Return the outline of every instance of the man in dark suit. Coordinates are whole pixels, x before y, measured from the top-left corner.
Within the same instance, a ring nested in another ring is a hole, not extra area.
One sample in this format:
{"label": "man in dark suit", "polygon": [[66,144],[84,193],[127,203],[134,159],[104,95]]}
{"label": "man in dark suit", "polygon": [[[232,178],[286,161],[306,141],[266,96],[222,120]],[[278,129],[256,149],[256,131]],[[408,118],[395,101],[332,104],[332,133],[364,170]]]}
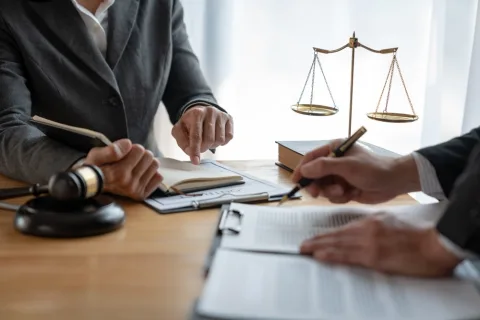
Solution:
{"label": "man in dark suit", "polygon": [[346,203],[350,201],[372,204],[381,203],[404,193],[422,191],[440,200],[447,200],[447,206],[435,228],[413,228],[400,224],[393,223],[384,216],[368,218],[351,223],[337,231],[317,236],[303,243],[301,252],[314,256],[317,260],[335,263],[359,265],[384,272],[429,277],[449,275],[463,259],[480,257],[480,127],[466,134],[437,145],[424,148],[405,156],[397,158],[388,158],[374,154],[359,146],[354,146],[343,158],[327,158],[326,156],[339,142],[317,149],[307,154],[293,175],[293,180],[298,181],[302,176],[316,180],[306,189],[314,196],[323,196],[335,203]]}
{"label": "man in dark suit", "polygon": [[[159,164],[157,158],[160,154],[152,137],[154,116],[160,103],[164,103],[174,127],[172,133],[178,144],[190,157],[193,163],[198,164],[201,153],[229,142],[233,136],[233,120],[217,103],[200,70],[199,63],[190,46],[183,18],[183,10],[179,0],[28,0],[22,1],[0,0],[0,173],[21,180],[33,183],[44,182],[54,173],[82,163],[94,164],[101,167],[106,177],[105,190],[137,199],[146,198],[163,179],[157,171]],[[93,149],[87,154],[50,139],[28,122],[33,114],[55,121],[101,132],[114,142],[113,146]]]}

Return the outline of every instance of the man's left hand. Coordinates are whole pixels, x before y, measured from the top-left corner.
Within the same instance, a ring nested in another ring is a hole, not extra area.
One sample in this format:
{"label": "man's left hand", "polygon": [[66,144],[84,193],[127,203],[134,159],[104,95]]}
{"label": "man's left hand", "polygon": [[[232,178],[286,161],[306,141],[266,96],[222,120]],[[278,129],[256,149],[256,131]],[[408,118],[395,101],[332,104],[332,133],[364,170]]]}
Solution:
{"label": "man's left hand", "polygon": [[[461,260],[445,249],[440,242],[438,234],[434,228],[415,229],[403,223],[391,216],[374,216],[352,222],[335,231],[317,236],[303,243],[300,250],[302,254],[312,255],[316,260],[328,263],[354,265],[369,268],[383,273],[427,277],[438,277],[449,276]],[[387,222],[388,220],[396,222],[392,224]]]}
{"label": "man's left hand", "polygon": [[214,107],[208,106],[195,106],[188,109],[174,126],[172,130],[172,134],[180,148],[189,155],[192,163],[195,164],[200,164],[200,154],[210,149],[225,145],[233,138],[233,120],[231,116]]}

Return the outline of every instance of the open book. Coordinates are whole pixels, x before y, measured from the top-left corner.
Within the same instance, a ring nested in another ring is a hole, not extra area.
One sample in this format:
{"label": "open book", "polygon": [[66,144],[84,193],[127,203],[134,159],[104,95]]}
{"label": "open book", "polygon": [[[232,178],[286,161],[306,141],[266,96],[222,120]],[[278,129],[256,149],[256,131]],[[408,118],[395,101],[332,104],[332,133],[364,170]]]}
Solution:
{"label": "open book", "polygon": [[227,170],[221,170],[221,168],[212,169],[211,167],[201,165],[194,165],[189,162],[184,162],[169,158],[161,158],[159,171],[163,178],[162,184],[160,185],[160,189],[164,192],[172,194],[176,193],[175,189],[182,192],[191,192],[239,184],[243,184],[244,182],[243,176],[239,175]]}
{"label": "open book", "polygon": [[[472,279],[459,277],[436,279],[426,279],[388,275],[359,267],[332,265],[321,263],[308,256],[299,255],[299,245],[307,238],[342,226],[350,222],[368,215],[385,212],[396,218],[385,222],[405,224],[418,228],[433,226],[442,215],[447,202],[431,204],[388,207],[374,206],[327,206],[323,207],[305,206],[263,206],[234,203],[227,209],[223,208],[219,226],[223,233],[208,273],[208,277],[197,305],[197,313],[200,319],[327,319],[372,320],[395,319],[415,320],[432,319],[480,319],[480,295]],[[225,218],[225,212],[230,212]]]}
{"label": "open book", "polygon": [[[244,183],[242,176],[226,170],[215,170],[202,165],[194,165],[188,162],[184,162],[169,158],[160,159],[161,165],[158,172],[163,176],[164,180],[158,188],[168,194],[176,194],[178,190],[183,193],[239,184]],[[106,136],[101,133],[88,129],[72,126],[57,122],[37,116],[33,116],[31,120],[37,127],[49,137],[86,153],[92,148],[97,147],[107,146],[113,143]]]}

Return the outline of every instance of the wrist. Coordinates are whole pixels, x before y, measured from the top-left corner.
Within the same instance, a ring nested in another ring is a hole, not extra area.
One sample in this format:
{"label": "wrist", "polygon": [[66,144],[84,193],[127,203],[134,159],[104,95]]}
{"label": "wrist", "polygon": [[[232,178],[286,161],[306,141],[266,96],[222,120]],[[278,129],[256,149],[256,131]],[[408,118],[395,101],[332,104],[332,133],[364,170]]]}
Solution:
{"label": "wrist", "polygon": [[451,273],[455,268],[462,260],[447,249],[441,242],[439,236],[435,228],[428,228],[420,231],[421,235],[420,244],[421,255],[426,258],[430,265],[437,269],[437,273],[447,275]]}
{"label": "wrist", "polygon": [[391,175],[391,181],[398,195],[413,192],[421,191],[421,186],[419,174],[417,166],[413,156],[410,154],[392,160],[390,169]]}

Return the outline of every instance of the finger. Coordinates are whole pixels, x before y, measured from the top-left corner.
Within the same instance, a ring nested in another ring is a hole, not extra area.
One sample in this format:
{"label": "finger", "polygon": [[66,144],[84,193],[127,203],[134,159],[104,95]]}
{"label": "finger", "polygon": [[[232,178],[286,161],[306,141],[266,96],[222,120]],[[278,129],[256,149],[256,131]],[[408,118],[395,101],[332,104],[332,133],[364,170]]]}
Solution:
{"label": "finger", "polygon": [[117,163],[119,164],[114,165],[118,170],[119,173],[122,174],[130,176],[130,178],[133,173],[133,170],[140,161],[142,158],[145,152],[145,148],[140,145],[137,144],[133,145],[128,155],[120,162]]}
{"label": "finger", "polygon": [[188,146],[189,153],[188,153],[191,159],[192,163],[196,164],[200,164],[200,148],[202,143],[203,129],[203,116],[198,116],[195,120],[188,128],[189,138],[189,148]]}
{"label": "finger", "polygon": [[320,157],[325,157],[329,155],[332,149],[331,145],[329,144],[328,144],[311,151],[306,154],[305,155],[295,169],[292,176],[292,180],[296,182],[300,180],[302,177],[301,169],[303,165],[308,163],[315,159],[319,158]]}
{"label": "finger", "polygon": [[206,112],[206,115],[203,122],[203,132],[202,141],[200,149],[201,154],[202,153],[206,151],[213,146],[213,145],[215,141],[216,132],[215,134],[216,128],[217,113],[216,113],[213,108],[208,108]]}
{"label": "finger", "polygon": [[336,194],[336,195],[324,193],[324,196],[329,199],[330,202],[337,204],[342,204],[347,203],[351,201],[355,201],[360,193],[360,190],[355,188],[352,188],[344,190],[343,194]]}
{"label": "finger", "polygon": [[348,248],[355,248],[359,249],[362,245],[360,241],[359,241],[362,236],[363,235],[358,233],[352,232],[354,233],[326,233],[324,237],[320,237],[318,236],[312,240],[308,240],[304,241],[301,245],[301,253],[310,253],[326,248],[333,248],[337,249]]}
{"label": "finger", "polygon": [[233,139],[234,135],[234,124],[233,119],[231,116],[227,115],[228,119],[225,125],[225,142],[221,145],[225,145],[227,144]]}
{"label": "finger", "polygon": [[145,172],[139,179],[139,185],[141,188],[141,193],[145,195],[149,184],[152,179],[156,174],[161,175],[157,172],[160,166],[161,165],[159,160],[158,159],[154,159],[148,168]]}
{"label": "finger", "polygon": [[130,151],[132,147],[132,142],[128,139],[121,139],[106,147],[100,147],[92,148],[89,152],[85,160],[85,164],[91,164],[99,166],[102,166],[106,164],[113,163],[117,162],[124,158]]}
{"label": "finger", "polygon": [[215,132],[215,140],[211,148],[216,148],[219,146],[225,145],[226,140],[225,133],[225,128],[227,120],[222,116],[218,116],[220,117],[217,117]]}
{"label": "finger", "polygon": [[309,185],[304,189],[313,197],[316,198],[320,196],[324,196],[323,191],[322,193],[322,188],[319,184],[315,183],[313,183]]}
{"label": "finger", "polygon": [[150,150],[146,150],[138,164],[133,168],[132,173],[132,177],[135,179],[140,179],[142,176],[147,170],[154,161],[154,157],[153,154]]}
{"label": "finger", "polygon": [[147,198],[156,190],[163,180],[163,178],[161,174],[157,172],[156,172],[150,180],[145,189],[145,194],[144,192],[145,198]]}
{"label": "finger", "polygon": [[339,198],[343,196],[344,196],[345,192],[344,187],[338,184],[332,184],[334,185],[329,185],[324,187],[323,190],[324,195],[329,198]]}
{"label": "finger", "polygon": [[172,135],[176,140],[178,146],[185,152],[186,152],[186,148],[188,147],[189,143],[188,135],[186,130],[182,122],[180,122],[175,125],[172,129]]}
{"label": "finger", "polygon": [[338,264],[355,265],[363,265],[362,257],[363,251],[354,249],[346,247],[341,249],[333,248],[327,248],[316,251],[313,254],[313,258],[318,261],[328,263]]}
{"label": "finger", "polygon": [[323,178],[330,175],[337,175],[344,179],[344,180],[348,181],[347,177],[349,177],[352,172],[356,172],[352,162],[350,158],[334,158],[322,157],[311,161],[300,168],[301,176],[312,179],[318,179]]}

